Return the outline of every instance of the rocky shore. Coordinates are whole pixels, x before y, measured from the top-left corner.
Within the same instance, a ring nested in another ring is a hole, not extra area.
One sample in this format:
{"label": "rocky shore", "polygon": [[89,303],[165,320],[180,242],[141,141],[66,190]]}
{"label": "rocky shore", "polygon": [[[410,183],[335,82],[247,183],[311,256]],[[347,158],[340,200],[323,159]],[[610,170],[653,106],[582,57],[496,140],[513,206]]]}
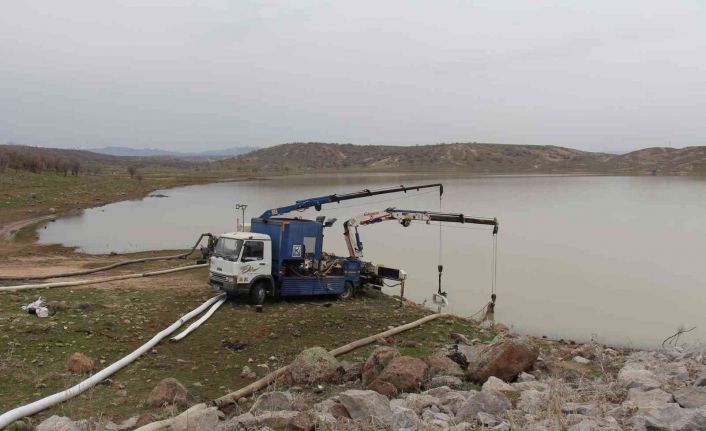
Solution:
{"label": "rocky shore", "polygon": [[[204,431],[275,430],[474,430],[478,429],[539,431],[544,430],[590,431],[595,430],[706,430],[706,352],[696,348],[671,347],[663,350],[639,351],[588,344],[581,345],[516,336],[503,332],[488,344],[468,339],[462,334],[449,334],[453,342],[433,355],[422,358],[402,355],[391,340],[383,340],[364,362],[339,361],[321,347],[306,349],[293,362],[285,375],[266,391],[240,400],[235,404],[219,408],[205,403],[195,404],[185,411],[158,421],[155,415],[134,416],[121,423],[104,422],[94,419],[78,421],[55,415],[36,426],[37,431],[120,430]],[[149,403],[156,407],[172,406],[175,412],[187,406],[186,390],[176,379],[164,379],[150,394]],[[22,423],[17,423],[10,428],[22,429]]]}

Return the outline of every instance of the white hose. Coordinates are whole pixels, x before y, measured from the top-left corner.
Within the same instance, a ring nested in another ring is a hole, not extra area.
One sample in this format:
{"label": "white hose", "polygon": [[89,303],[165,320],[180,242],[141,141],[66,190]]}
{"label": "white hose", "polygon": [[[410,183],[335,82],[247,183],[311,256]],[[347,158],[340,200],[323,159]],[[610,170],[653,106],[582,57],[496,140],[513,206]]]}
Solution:
{"label": "white hose", "polygon": [[154,276],[209,266],[206,264],[198,264],[196,265],[192,265],[184,266],[163,270],[140,273],[135,273],[115,276],[83,280],[35,284],[7,286],[0,286],[0,292],[13,291],[32,289],[49,288],[74,286],[92,284],[128,279]]}
{"label": "white hose", "polygon": [[216,310],[228,299],[224,296],[221,300],[217,301],[203,316],[196,321],[192,323],[189,327],[182,332],[175,336],[170,339],[172,341],[179,341],[194,330],[211,317]]}
{"label": "white hose", "polygon": [[32,415],[59,403],[66,401],[76,396],[90,388],[98,384],[148,351],[166,337],[178,329],[182,324],[196,316],[217,301],[221,300],[226,294],[222,294],[211,298],[195,309],[183,316],[167,328],[160,332],[151,339],[136,350],[85,380],[66,390],[49,396],[23,406],[14,409],[0,415],[0,429],[1,429],[24,417]]}

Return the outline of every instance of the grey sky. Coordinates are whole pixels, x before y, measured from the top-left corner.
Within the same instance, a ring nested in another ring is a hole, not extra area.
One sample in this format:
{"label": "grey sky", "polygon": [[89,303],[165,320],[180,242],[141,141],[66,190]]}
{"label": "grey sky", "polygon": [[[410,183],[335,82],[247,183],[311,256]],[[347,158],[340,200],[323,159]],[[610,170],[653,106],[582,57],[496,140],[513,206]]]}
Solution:
{"label": "grey sky", "polygon": [[564,145],[583,149],[620,151],[649,146],[706,145],[706,2],[692,1],[337,1],[119,1],[20,1],[0,3],[0,141],[35,145],[84,148],[111,145],[188,150],[250,145],[267,146],[296,140],[396,145],[462,141]]}

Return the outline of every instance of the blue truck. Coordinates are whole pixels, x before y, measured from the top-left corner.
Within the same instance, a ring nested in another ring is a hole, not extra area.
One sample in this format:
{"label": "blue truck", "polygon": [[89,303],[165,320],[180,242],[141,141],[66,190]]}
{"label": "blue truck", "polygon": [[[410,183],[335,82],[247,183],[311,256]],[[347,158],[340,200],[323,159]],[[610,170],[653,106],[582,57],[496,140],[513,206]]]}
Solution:
{"label": "blue truck", "polygon": [[403,271],[392,268],[382,268],[354,257],[339,257],[323,251],[324,230],[332,226],[336,220],[318,216],[315,220],[284,217],[285,214],[309,208],[321,209],[323,205],[391,193],[405,193],[430,188],[438,188],[440,197],[443,193],[443,186],[439,184],[426,184],[408,187],[400,186],[374,190],[367,189],[351,193],[321,196],[297,201],[293,204],[267,210],[258,217],[252,218],[248,232],[233,232],[219,235],[211,251],[209,270],[209,286],[233,296],[246,297],[252,304],[261,305],[268,296],[278,298],[319,295],[332,295],[344,299],[351,297],[355,290],[366,284],[380,287],[382,279],[403,280],[406,275]]}

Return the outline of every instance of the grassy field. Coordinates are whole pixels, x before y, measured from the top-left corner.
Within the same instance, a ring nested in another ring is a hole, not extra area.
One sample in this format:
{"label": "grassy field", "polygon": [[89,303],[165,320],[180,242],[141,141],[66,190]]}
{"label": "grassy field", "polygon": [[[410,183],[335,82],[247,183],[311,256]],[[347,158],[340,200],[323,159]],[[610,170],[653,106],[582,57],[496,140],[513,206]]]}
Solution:
{"label": "grassy field", "polygon": [[[193,402],[217,398],[254,380],[239,376],[243,366],[248,365],[260,376],[291,361],[303,348],[314,346],[332,348],[419,318],[429,312],[412,306],[399,307],[399,303],[383,295],[367,294],[346,302],[323,299],[268,303],[263,313],[256,313],[252,307],[236,302],[228,302],[202,327],[177,344],[164,341],[153,350],[113,376],[109,384],[101,385],[68,402],[41,413],[34,420],[57,414],[78,418],[105,416],[116,420],[145,411],[155,411],[146,404],[148,393],[161,378],[175,377],[186,386]],[[0,356],[0,412],[70,387],[82,378],[66,371],[67,360],[72,353],[81,352],[94,359],[99,369],[120,359],[215,293],[205,286],[207,274],[204,269],[155,278],[119,281],[96,286],[3,294],[0,298],[0,332],[3,346]],[[395,342],[415,340],[399,348],[403,353],[415,356],[429,355],[449,341],[449,333],[457,332],[486,340],[494,336],[462,320],[437,320],[395,337]],[[64,301],[66,309],[48,318],[39,318],[21,311],[20,306],[34,300],[40,295],[48,301]],[[347,354],[343,359],[363,361],[375,345]],[[224,347],[227,342],[247,344],[242,351],[231,351]]]}

